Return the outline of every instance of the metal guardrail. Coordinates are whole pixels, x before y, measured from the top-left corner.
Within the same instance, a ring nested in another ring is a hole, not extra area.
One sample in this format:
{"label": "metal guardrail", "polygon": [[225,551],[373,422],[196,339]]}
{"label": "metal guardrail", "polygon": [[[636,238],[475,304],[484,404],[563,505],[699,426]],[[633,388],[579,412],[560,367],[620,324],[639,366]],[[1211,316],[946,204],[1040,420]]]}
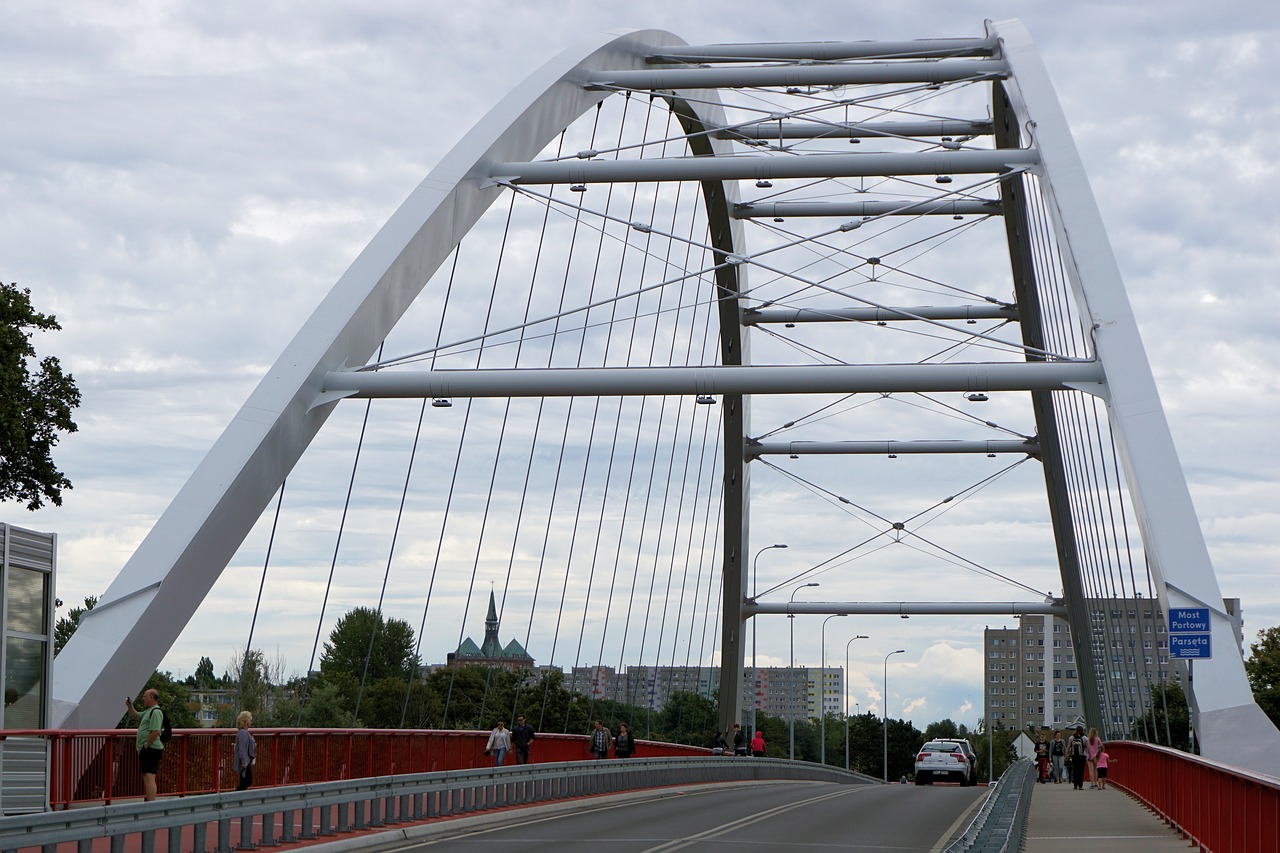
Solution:
{"label": "metal guardrail", "polygon": [[978,814],[963,834],[945,849],[945,853],[1008,853],[1022,849],[1031,796],[1035,782],[1034,763],[1025,758],[1010,765],[989,794]]}
{"label": "metal guardrail", "polygon": [[[493,765],[483,754],[489,731],[254,728],[258,754],[254,770],[255,786],[293,785],[413,773],[484,768]],[[14,743],[21,737],[48,742],[48,808],[63,809],[87,803],[106,803],[143,796],[133,729],[0,731],[0,743]],[[161,795],[199,795],[234,790],[240,779],[233,769],[235,729],[180,729],[166,747],[157,777]],[[590,738],[586,735],[541,733],[531,746],[533,762],[589,760]],[[672,757],[710,755],[708,748],[641,740],[635,745],[638,757]]]}
{"label": "metal guardrail", "polygon": [[1108,786],[1124,790],[1189,839],[1192,845],[1207,851],[1257,851],[1264,853],[1280,852],[1280,768],[1275,776],[1267,776],[1166,747],[1130,741],[1107,742],[1107,752],[1110,758]]}
{"label": "metal guardrail", "polygon": [[790,780],[877,784],[879,780],[827,766],[781,760],[715,757],[631,759],[590,762],[567,762],[369,778],[91,807],[0,819],[0,851],[10,853],[29,848],[73,842],[86,852],[95,838],[109,838],[111,853],[122,853],[130,836],[139,836],[142,853],[157,850],[158,833],[163,833],[168,853],[209,853],[210,834],[216,836],[216,851],[295,841],[493,809],[631,790],[689,784],[767,780]]}

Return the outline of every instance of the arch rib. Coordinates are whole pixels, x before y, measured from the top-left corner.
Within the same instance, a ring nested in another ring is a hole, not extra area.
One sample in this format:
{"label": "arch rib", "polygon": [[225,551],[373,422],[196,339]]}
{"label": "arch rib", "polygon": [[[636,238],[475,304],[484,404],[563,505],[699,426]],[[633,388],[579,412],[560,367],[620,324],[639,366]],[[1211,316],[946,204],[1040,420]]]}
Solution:
{"label": "arch rib", "polygon": [[98,608],[87,613],[53,669],[51,725],[68,728],[103,728],[117,722],[119,693],[140,687],[164,657],[284,479],[333,410],[336,398],[316,404],[327,374],[345,365],[365,362],[461,239],[503,190],[486,180],[495,162],[532,158],[567,125],[610,93],[584,90],[582,83],[594,69],[641,68],[653,50],[683,43],[668,32],[646,30],[606,33],[560,54],[514,89],[467,134],[409,196],[355,260],[284,351],[105,592]]}

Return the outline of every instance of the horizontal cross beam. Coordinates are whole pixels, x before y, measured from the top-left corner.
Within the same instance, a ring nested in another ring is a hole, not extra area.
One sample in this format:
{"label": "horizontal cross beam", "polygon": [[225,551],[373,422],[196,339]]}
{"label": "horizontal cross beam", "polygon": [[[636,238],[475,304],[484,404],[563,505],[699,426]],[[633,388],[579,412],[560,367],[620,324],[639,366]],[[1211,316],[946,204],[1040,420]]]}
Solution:
{"label": "horizontal cross beam", "polygon": [[962,321],[985,319],[1018,320],[1018,314],[1015,306],[988,304],[974,304],[951,306],[916,306],[897,308],[881,307],[829,308],[797,308],[775,307],[749,309],[742,312],[742,324],[749,325],[836,322],[897,322],[917,320]]}
{"label": "horizontal cross beam", "polygon": [[1000,174],[1039,164],[1036,151],[1022,149],[917,152],[913,153],[820,154],[797,157],[766,156],[686,157],[641,160],[570,160],[527,162],[499,162],[492,165],[490,175],[494,182],[529,184],[731,180],[913,175]]}
{"label": "horizontal cross beam", "polygon": [[1033,602],[796,602],[760,603],[747,599],[743,606],[744,616],[767,614],[807,615],[896,615],[900,616],[923,615],[998,615],[1019,616],[1027,614],[1041,614],[1065,617],[1067,612],[1061,599]]}
{"label": "horizontal cross beam", "polygon": [[736,219],[806,217],[854,217],[944,215],[1002,215],[1002,207],[1000,201],[980,199],[932,199],[918,202],[880,201],[832,202],[749,202],[736,205],[730,212]]}
{"label": "horizontal cross beam", "polygon": [[744,451],[749,458],[770,455],[800,456],[805,455],[839,455],[843,454],[888,456],[922,454],[1018,454],[1039,456],[1038,442],[1019,440],[931,440],[891,441],[772,441],[748,442]]}
{"label": "horizontal cross beam", "polygon": [[977,136],[989,135],[994,131],[991,121],[940,120],[909,122],[833,122],[832,123],[763,121],[744,125],[721,128],[712,134],[719,139],[807,139],[833,137],[838,138],[897,138]]}
{"label": "horizontal cross beam", "polygon": [[972,55],[991,56],[997,47],[997,39],[987,37],[883,41],[834,41],[802,43],[757,43],[667,46],[648,58],[649,63],[681,62],[686,63],[700,63],[785,60],[839,61],[848,59],[909,57],[914,58],[947,57]]}
{"label": "horizontal cross beam", "polygon": [[745,366],[492,369],[414,371],[337,371],[326,374],[321,397],[398,398],[714,395],[831,393],[962,392],[1053,390],[1082,390],[1098,394],[1104,378],[1100,363],[1068,361],[960,364]]}
{"label": "horizontal cross beam", "polygon": [[937,61],[842,64],[821,64],[703,67],[680,67],[628,70],[607,70],[592,73],[584,87],[588,89],[624,89],[650,91],[751,87],[783,87],[838,86],[866,84],[937,84],[964,80],[1005,77],[1008,73],[1007,65],[1001,60],[954,59]]}

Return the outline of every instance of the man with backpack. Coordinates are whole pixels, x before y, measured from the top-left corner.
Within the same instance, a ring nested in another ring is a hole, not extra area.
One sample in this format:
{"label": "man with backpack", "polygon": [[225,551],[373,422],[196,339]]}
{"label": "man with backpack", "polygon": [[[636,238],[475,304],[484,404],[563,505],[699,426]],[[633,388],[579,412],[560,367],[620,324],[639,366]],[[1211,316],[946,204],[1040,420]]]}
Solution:
{"label": "man with backpack", "polygon": [[138,725],[135,746],[138,752],[145,801],[155,801],[157,794],[157,775],[160,759],[163,753],[165,738],[161,736],[165,728],[164,712],[158,706],[158,692],[154,689],[147,689],[143,695],[144,710],[140,712],[135,708],[132,700],[126,696],[126,707],[132,720],[136,720]]}
{"label": "man with backpack", "polygon": [[1085,774],[1086,750],[1083,727],[1077,727],[1075,732],[1069,740],[1067,747],[1067,755],[1071,770],[1071,778],[1074,789],[1078,790],[1082,789]]}

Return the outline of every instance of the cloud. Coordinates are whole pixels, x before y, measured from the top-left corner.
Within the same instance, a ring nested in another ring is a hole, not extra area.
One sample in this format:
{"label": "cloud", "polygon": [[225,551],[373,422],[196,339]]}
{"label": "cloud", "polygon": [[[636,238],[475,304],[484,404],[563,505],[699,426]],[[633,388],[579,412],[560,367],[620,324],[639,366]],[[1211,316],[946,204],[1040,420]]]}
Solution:
{"label": "cloud", "polygon": [[[56,312],[65,329],[36,343],[61,357],[84,391],[80,431],[60,444],[58,458],[76,485],[63,507],[5,520],[60,533],[59,595],[70,603],[103,590],[288,341],[397,205],[501,95],[601,22],[635,21],[634,6],[572,0],[551,18],[535,7],[488,1],[450,7],[396,2],[369,9],[328,4],[301,18],[273,5],[96,4],[72,0],[49,12],[10,11],[0,38],[6,142],[0,154],[0,250],[6,278],[30,287],[38,309]],[[1280,469],[1270,438],[1280,414],[1275,266],[1280,219],[1269,193],[1276,169],[1268,154],[1280,120],[1274,97],[1276,19],[1259,5],[1230,14],[1186,0],[1149,8],[1139,4],[911,3],[863,9],[847,33],[815,32],[808,20],[849,20],[846,7],[821,3],[805,18],[778,16],[774,7],[661,1],[646,5],[642,25],[671,29],[692,42],[979,35],[984,17],[1025,16],[1066,110],[1132,300],[1224,593],[1244,597],[1247,633],[1280,622],[1280,594],[1272,582]],[[627,652],[670,660],[678,624],[682,656],[715,661],[720,635],[687,615],[720,595],[704,576],[664,611],[666,568],[679,543],[641,536],[615,496],[596,531],[572,533],[567,508],[594,494],[649,487],[624,475],[648,469],[628,450],[610,461],[601,435],[588,458],[585,426],[564,457],[534,454],[540,472],[564,465],[559,487],[536,494],[542,527],[515,525],[526,451],[540,413],[519,405],[506,432],[473,421],[460,484],[446,463],[420,463],[407,475],[418,408],[380,401],[361,463],[342,547],[335,540],[343,509],[327,497],[345,491],[364,408],[341,407],[291,480],[269,574],[268,618],[257,635],[296,671],[343,607],[375,600],[389,563],[388,606],[416,627],[425,623],[424,657],[439,660],[459,635],[481,631],[473,597],[512,578],[502,627],[544,661],[571,662],[582,623],[608,637],[584,643],[583,656],[617,656],[623,629],[594,607],[606,589],[636,590]],[[1019,599],[1031,594],[1000,579],[1011,576],[1039,591],[1061,589],[1048,528],[1033,506],[1044,487],[1037,467],[1026,463],[981,493],[949,501],[917,538],[886,538],[821,568],[808,600]],[[761,587],[782,583],[884,529],[875,518],[908,519],[1004,465],[982,457],[948,471],[922,459],[782,459],[776,468],[755,465],[752,543],[790,542],[758,562]],[[795,619],[797,662],[836,665],[838,643],[860,632],[873,638],[851,645],[850,697],[864,711],[881,709],[884,652],[910,649],[890,663],[888,708],[960,721],[980,710],[983,618],[855,617],[828,625],[828,649],[818,648],[818,619]],[[243,644],[272,526],[269,514],[256,527],[164,663],[188,673],[213,644]],[[808,428],[807,439],[931,437],[954,424],[920,419],[898,400],[879,399]],[[536,262],[565,276],[575,268],[520,241],[506,270],[495,271],[477,233],[453,291],[460,316],[484,321],[488,279],[528,274]],[[430,345],[440,305],[428,300],[412,309],[391,345]],[[426,446],[447,449],[460,441],[463,407],[428,411]],[[785,618],[760,618],[760,664],[786,664],[789,639]],[[493,475],[476,450],[507,446],[488,523],[472,486]],[[595,539],[644,542],[643,558],[616,567],[597,556]],[[543,557],[598,565],[593,583],[555,571],[530,580]],[[1023,435],[1035,431],[1030,418],[993,400],[982,416]],[[796,408],[760,402],[752,420],[763,431],[788,422]],[[394,505],[406,478],[411,486],[403,533],[393,551]],[[984,286],[991,273],[975,256],[953,275]],[[627,408],[626,419],[658,433],[657,408]],[[510,299],[492,307],[496,322],[518,321],[524,304]],[[796,351],[760,337],[759,356],[798,359]],[[669,344],[669,335],[655,322],[628,341]],[[477,511],[440,528],[447,500]],[[323,619],[318,604],[337,553],[333,594]],[[655,491],[650,510],[679,505],[679,495]],[[540,608],[566,600],[565,625]],[[978,566],[954,560],[995,544]],[[500,217],[480,228],[494,243],[503,233]],[[665,447],[664,464],[685,464],[679,448]],[[871,496],[866,485],[912,483]],[[872,347],[904,346],[885,334]],[[998,223],[980,239],[1003,240]]]}

